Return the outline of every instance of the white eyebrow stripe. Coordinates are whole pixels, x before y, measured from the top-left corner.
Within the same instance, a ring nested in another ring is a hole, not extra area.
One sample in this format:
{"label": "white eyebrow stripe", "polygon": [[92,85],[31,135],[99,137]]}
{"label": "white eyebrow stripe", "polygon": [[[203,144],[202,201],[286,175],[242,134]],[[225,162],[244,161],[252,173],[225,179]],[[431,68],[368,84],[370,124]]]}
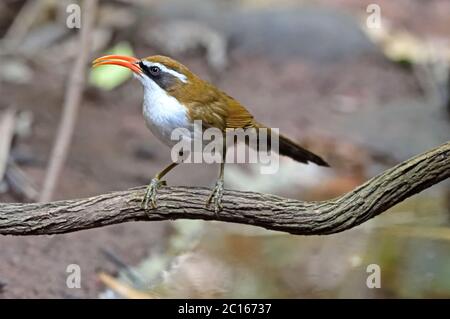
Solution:
{"label": "white eyebrow stripe", "polygon": [[166,67],[165,65],[159,63],[155,63],[146,61],[142,61],[144,65],[148,66],[146,67],[156,66],[160,68],[161,70],[162,71],[170,74],[176,77],[181,81],[184,83],[187,83],[187,78],[185,75]]}

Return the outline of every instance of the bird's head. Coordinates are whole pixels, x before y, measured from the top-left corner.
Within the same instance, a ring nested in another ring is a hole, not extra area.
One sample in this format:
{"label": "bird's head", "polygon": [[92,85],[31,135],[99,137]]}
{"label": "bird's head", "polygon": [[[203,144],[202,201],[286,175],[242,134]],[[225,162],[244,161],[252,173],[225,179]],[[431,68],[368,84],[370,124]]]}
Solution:
{"label": "bird's head", "polygon": [[99,58],[93,61],[93,67],[104,65],[116,65],[128,68],[133,71],[134,75],[143,85],[145,90],[150,90],[160,88],[169,93],[185,89],[189,84],[193,84],[197,79],[195,75],[184,65],[168,57],[159,55],[151,56],[141,59],[133,57],[118,55],[108,55]]}

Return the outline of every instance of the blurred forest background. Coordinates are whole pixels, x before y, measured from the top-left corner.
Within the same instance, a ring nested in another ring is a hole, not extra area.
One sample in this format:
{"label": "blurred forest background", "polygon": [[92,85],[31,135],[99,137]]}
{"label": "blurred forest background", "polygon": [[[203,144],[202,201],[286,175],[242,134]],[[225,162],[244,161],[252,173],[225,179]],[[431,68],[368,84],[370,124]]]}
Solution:
{"label": "blurred forest background", "polygon": [[[449,74],[450,52],[450,0],[376,0],[240,0],[118,0],[99,1],[86,69],[87,79],[67,159],[52,199],[77,198],[147,184],[152,176],[170,160],[170,152],[146,128],[141,114],[142,88],[127,70],[105,67],[92,72],[88,66],[92,59],[111,52],[134,55],[139,58],[160,53],[174,57],[239,100],[262,122],[281,131],[322,156],[332,165],[331,169],[303,165],[282,157],[278,176],[263,176],[256,165],[227,165],[225,175],[226,188],[266,192],[306,200],[328,199],[347,192],[388,167],[450,139],[450,87]],[[213,222],[179,220],[174,222],[129,223],[63,235],[32,237],[0,237],[0,298],[58,297],[63,298],[270,297],[280,298],[331,297],[377,298],[400,297],[450,297],[450,186],[447,180],[395,207],[389,212],[354,229],[336,235],[307,237],[293,236],[252,227]],[[77,1],[35,0],[5,0],[0,2],[0,202],[35,201],[39,199],[60,120],[70,76],[80,50],[78,30],[67,28],[67,6]],[[171,185],[212,186],[218,169],[215,165],[189,164],[178,168],[167,177]],[[81,289],[69,289],[66,284],[67,268],[71,263],[81,266]],[[372,263],[381,267],[381,289],[370,289],[366,286],[367,268]],[[381,9],[381,28],[367,28],[367,20],[373,12],[366,9],[373,2]]]}

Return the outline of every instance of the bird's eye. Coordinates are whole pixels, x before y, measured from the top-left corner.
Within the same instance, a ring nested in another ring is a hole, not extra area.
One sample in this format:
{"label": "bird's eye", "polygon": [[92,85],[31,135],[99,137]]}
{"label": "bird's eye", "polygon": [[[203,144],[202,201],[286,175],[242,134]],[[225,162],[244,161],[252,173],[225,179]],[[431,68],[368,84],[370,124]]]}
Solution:
{"label": "bird's eye", "polygon": [[155,66],[152,66],[149,68],[151,75],[156,76],[160,74],[161,70],[159,67]]}

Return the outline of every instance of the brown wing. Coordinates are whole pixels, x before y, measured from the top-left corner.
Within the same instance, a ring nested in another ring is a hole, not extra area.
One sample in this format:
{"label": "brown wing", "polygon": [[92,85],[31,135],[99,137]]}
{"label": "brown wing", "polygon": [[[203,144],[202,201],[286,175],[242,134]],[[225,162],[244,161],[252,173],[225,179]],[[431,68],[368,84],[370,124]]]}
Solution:
{"label": "brown wing", "polygon": [[248,112],[246,108],[242,106],[239,102],[228,96],[227,95],[228,101],[228,116],[226,122],[227,128],[243,128],[252,127],[254,123],[253,116]]}
{"label": "brown wing", "polygon": [[189,103],[189,114],[192,120],[202,120],[204,127],[216,127],[222,130],[229,128],[245,128],[253,125],[253,116],[238,102],[229,96],[210,85],[207,90],[205,90],[201,97]]}
{"label": "brown wing", "polygon": [[204,128],[213,127],[219,128],[221,130],[226,130],[226,120],[227,116],[226,103],[214,97],[210,97],[210,98],[199,101],[189,102],[189,115],[192,121],[201,120]]}

